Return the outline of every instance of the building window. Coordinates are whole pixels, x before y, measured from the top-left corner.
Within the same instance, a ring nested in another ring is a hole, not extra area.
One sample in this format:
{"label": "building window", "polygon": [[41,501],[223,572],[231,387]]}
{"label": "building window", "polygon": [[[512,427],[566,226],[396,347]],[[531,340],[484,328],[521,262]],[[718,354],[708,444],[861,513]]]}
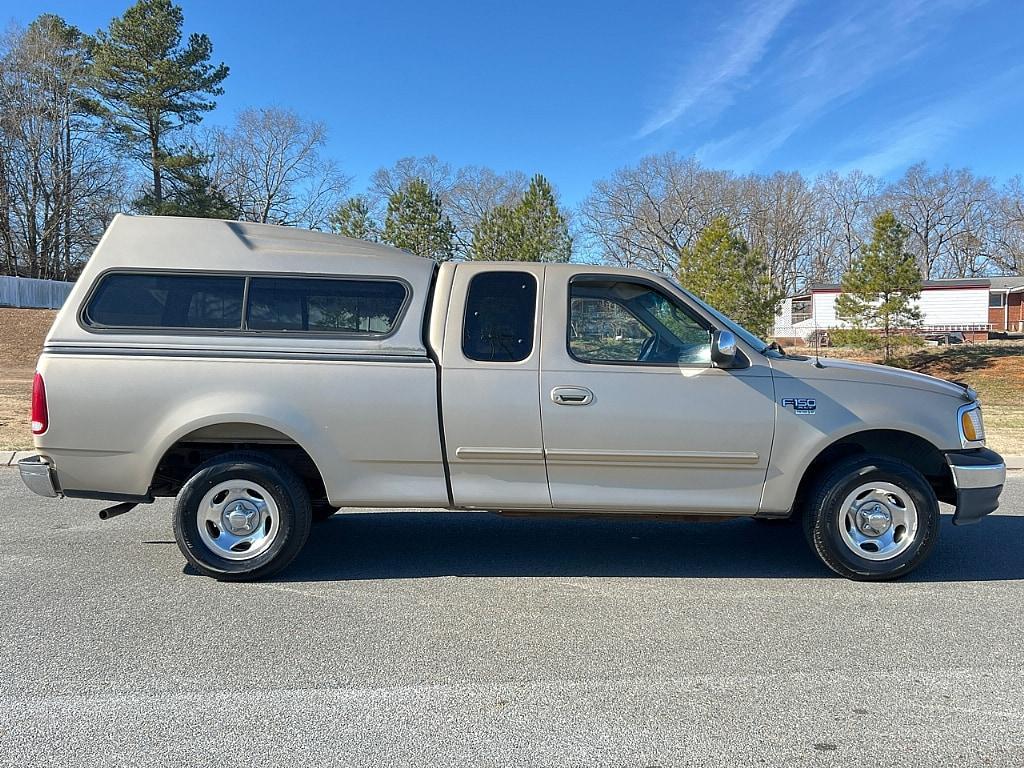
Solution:
{"label": "building window", "polygon": [[991,292],[989,296],[989,307],[994,309],[998,308],[999,309],[1004,308],[1005,304],[1006,294],[1001,292]]}
{"label": "building window", "polygon": [[804,321],[811,319],[812,315],[812,310],[813,304],[811,299],[808,298],[792,299],[792,307],[791,322],[795,324]]}
{"label": "building window", "polygon": [[537,281],[531,273],[517,271],[483,272],[471,278],[467,296],[462,341],[463,353],[468,359],[485,362],[519,362],[528,358],[533,350],[537,292]]}

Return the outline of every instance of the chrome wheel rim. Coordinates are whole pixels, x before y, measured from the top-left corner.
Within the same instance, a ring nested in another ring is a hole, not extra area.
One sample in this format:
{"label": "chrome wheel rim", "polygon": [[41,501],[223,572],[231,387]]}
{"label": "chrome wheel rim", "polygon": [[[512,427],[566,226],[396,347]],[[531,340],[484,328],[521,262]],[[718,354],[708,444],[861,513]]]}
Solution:
{"label": "chrome wheel rim", "polygon": [[244,479],[234,479],[217,484],[204,495],[197,510],[197,526],[201,540],[214,554],[225,559],[239,561],[255,558],[264,552],[272,545],[280,530],[280,518],[277,505],[270,493],[259,484]]}
{"label": "chrome wheel rim", "polygon": [[915,541],[918,529],[918,516],[916,506],[905,490],[891,483],[876,481],[861,485],[848,495],[841,506],[838,522],[842,540],[849,550],[859,557],[870,561],[882,561],[894,558],[906,551]]}

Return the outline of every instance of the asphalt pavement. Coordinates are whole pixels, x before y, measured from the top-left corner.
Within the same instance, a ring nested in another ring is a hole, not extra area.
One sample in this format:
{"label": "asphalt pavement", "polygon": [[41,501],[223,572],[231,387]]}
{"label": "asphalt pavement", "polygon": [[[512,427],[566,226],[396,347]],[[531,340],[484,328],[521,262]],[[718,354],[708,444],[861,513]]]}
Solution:
{"label": "asphalt pavement", "polygon": [[102,502],[39,499],[23,488],[13,469],[0,472],[0,766],[423,766],[627,766],[1024,765],[1024,473],[1012,473],[999,512],[974,527],[954,528],[946,516],[937,548],[923,568],[896,584],[858,584],[832,576],[814,559],[797,528],[746,520],[709,524],[616,520],[531,519],[444,512],[344,513],[319,526],[298,562],[273,582],[222,584],[189,571],[173,542],[167,500],[103,523],[95,516]]}

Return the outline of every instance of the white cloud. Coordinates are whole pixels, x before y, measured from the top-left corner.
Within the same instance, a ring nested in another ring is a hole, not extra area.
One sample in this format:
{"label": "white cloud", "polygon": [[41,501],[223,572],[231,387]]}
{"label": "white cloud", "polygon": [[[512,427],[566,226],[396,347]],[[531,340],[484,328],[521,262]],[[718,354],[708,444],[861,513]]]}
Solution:
{"label": "white cloud", "polygon": [[645,137],[673,123],[689,111],[706,107],[719,110],[727,106],[729,95],[737,80],[743,78],[764,56],[769,43],[783,21],[799,0],[772,0],[767,3],[750,2],[743,12],[731,17],[728,24],[723,26],[714,42],[703,51],[696,64],[687,68],[667,102],[650,116],[637,134],[637,138]]}
{"label": "white cloud", "polygon": [[[847,158],[837,169],[842,172],[858,169],[876,176],[882,176],[927,157],[958,134],[989,117],[1015,100],[1012,96],[1020,93],[1014,88],[1024,74],[1024,66],[1018,66],[1004,72],[992,80],[982,83],[976,88],[947,99],[931,103],[893,124],[880,126],[866,135],[871,138],[857,142],[847,142],[845,149]],[[852,158],[849,152],[855,148]]]}
{"label": "white cloud", "polygon": [[846,6],[843,14],[830,20],[823,30],[809,39],[792,41],[773,64],[762,85],[776,97],[766,101],[768,116],[753,125],[708,142],[697,149],[697,156],[709,163],[724,165],[739,170],[749,170],[756,167],[800,130],[810,125],[827,113],[854,99],[886,73],[896,70],[922,53],[966,6],[980,0],[893,0],[887,3],[874,3],[858,8]]}

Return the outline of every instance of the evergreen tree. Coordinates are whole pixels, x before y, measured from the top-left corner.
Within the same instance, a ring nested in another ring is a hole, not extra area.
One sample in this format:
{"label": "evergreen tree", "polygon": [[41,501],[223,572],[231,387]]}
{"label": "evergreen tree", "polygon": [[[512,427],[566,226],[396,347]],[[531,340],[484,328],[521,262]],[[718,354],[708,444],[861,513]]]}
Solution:
{"label": "evergreen tree", "polygon": [[678,277],[680,284],[709,304],[755,333],[766,335],[772,324],[782,296],[769,279],[766,262],[759,251],[750,249],[745,240],[734,232],[727,217],[719,215],[702,232],[693,246],[684,250],[681,256]]}
{"label": "evergreen tree", "polygon": [[369,206],[365,198],[361,196],[353,196],[343,203],[329,216],[329,224],[332,231],[338,234],[357,239],[373,242],[379,241],[379,233],[377,224],[372,218]]}
{"label": "evergreen tree", "polygon": [[417,255],[440,262],[447,261],[453,257],[455,249],[454,238],[455,228],[444,212],[439,197],[432,192],[424,180],[415,178],[390,195],[382,238],[384,242],[408,250]]}
{"label": "evergreen tree", "polygon": [[203,113],[214,109],[215,103],[210,97],[222,95],[221,84],[229,73],[225,64],[211,65],[212,45],[206,34],[192,34],[182,46],[183,12],[169,0],[139,0],[121,16],[111,21],[108,30],[98,32],[93,45],[95,88],[106,109],[106,117],[124,147],[130,150],[150,169],[152,176],[151,196],[156,206],[162,205],[164,170],[175,161],[166,146],[166,137],[184,126],[200,122]]}
{"label": "evergreen tree", "polygon": [[519,213],[519,206],[498,205],[483,214],[473,229],[470,257],[475,260],[512,261],[523,260],[523,220]]}
{"label": "evergreen tree", "polygon": [[237,206],[227,199],[224,193],[216,187],[206,171],[211,158],[184,148],[169,158],[164,170],[164,192],[162,201],[157,201],[153,192],[149,190],[133,203],[139,213],[151,215],[228,219],[238,219],[240,211]]}
{"label": "evergreen tree", "polygon": [[517,215],[521,222],[522,238],[522,255],[521,260],[543,262],[569,262],[572,250],[572,240],[568,232],[568,225],[565,217],[560,210],[549,182],[541,175],[537,174],[533,178],[517,209]]}
{"label": "evergreen tree", "polygon": [[522,199],[513,206],[497,206],[483,215],[473,231],[471,258],[481,260],[548,262],[568,262],[572,252],[572,240],[565,217],[559,208],[550,183],[539,174],[533,177]]}
{"label": "evergreen tree", "polygon": [[838,316],[852,323],[855,327],[881,329],[883,336],[886,362],[890,359],[893,347],[892,336],[899,331],[915,326],[920,322],[921,314],[913,302],[920,297],[922,282],[920,271],[914,256],[906,251],[907,231],[888,209],[873,220],[872,238],[853,259],[842,280],[842,292],[835,303]]}

